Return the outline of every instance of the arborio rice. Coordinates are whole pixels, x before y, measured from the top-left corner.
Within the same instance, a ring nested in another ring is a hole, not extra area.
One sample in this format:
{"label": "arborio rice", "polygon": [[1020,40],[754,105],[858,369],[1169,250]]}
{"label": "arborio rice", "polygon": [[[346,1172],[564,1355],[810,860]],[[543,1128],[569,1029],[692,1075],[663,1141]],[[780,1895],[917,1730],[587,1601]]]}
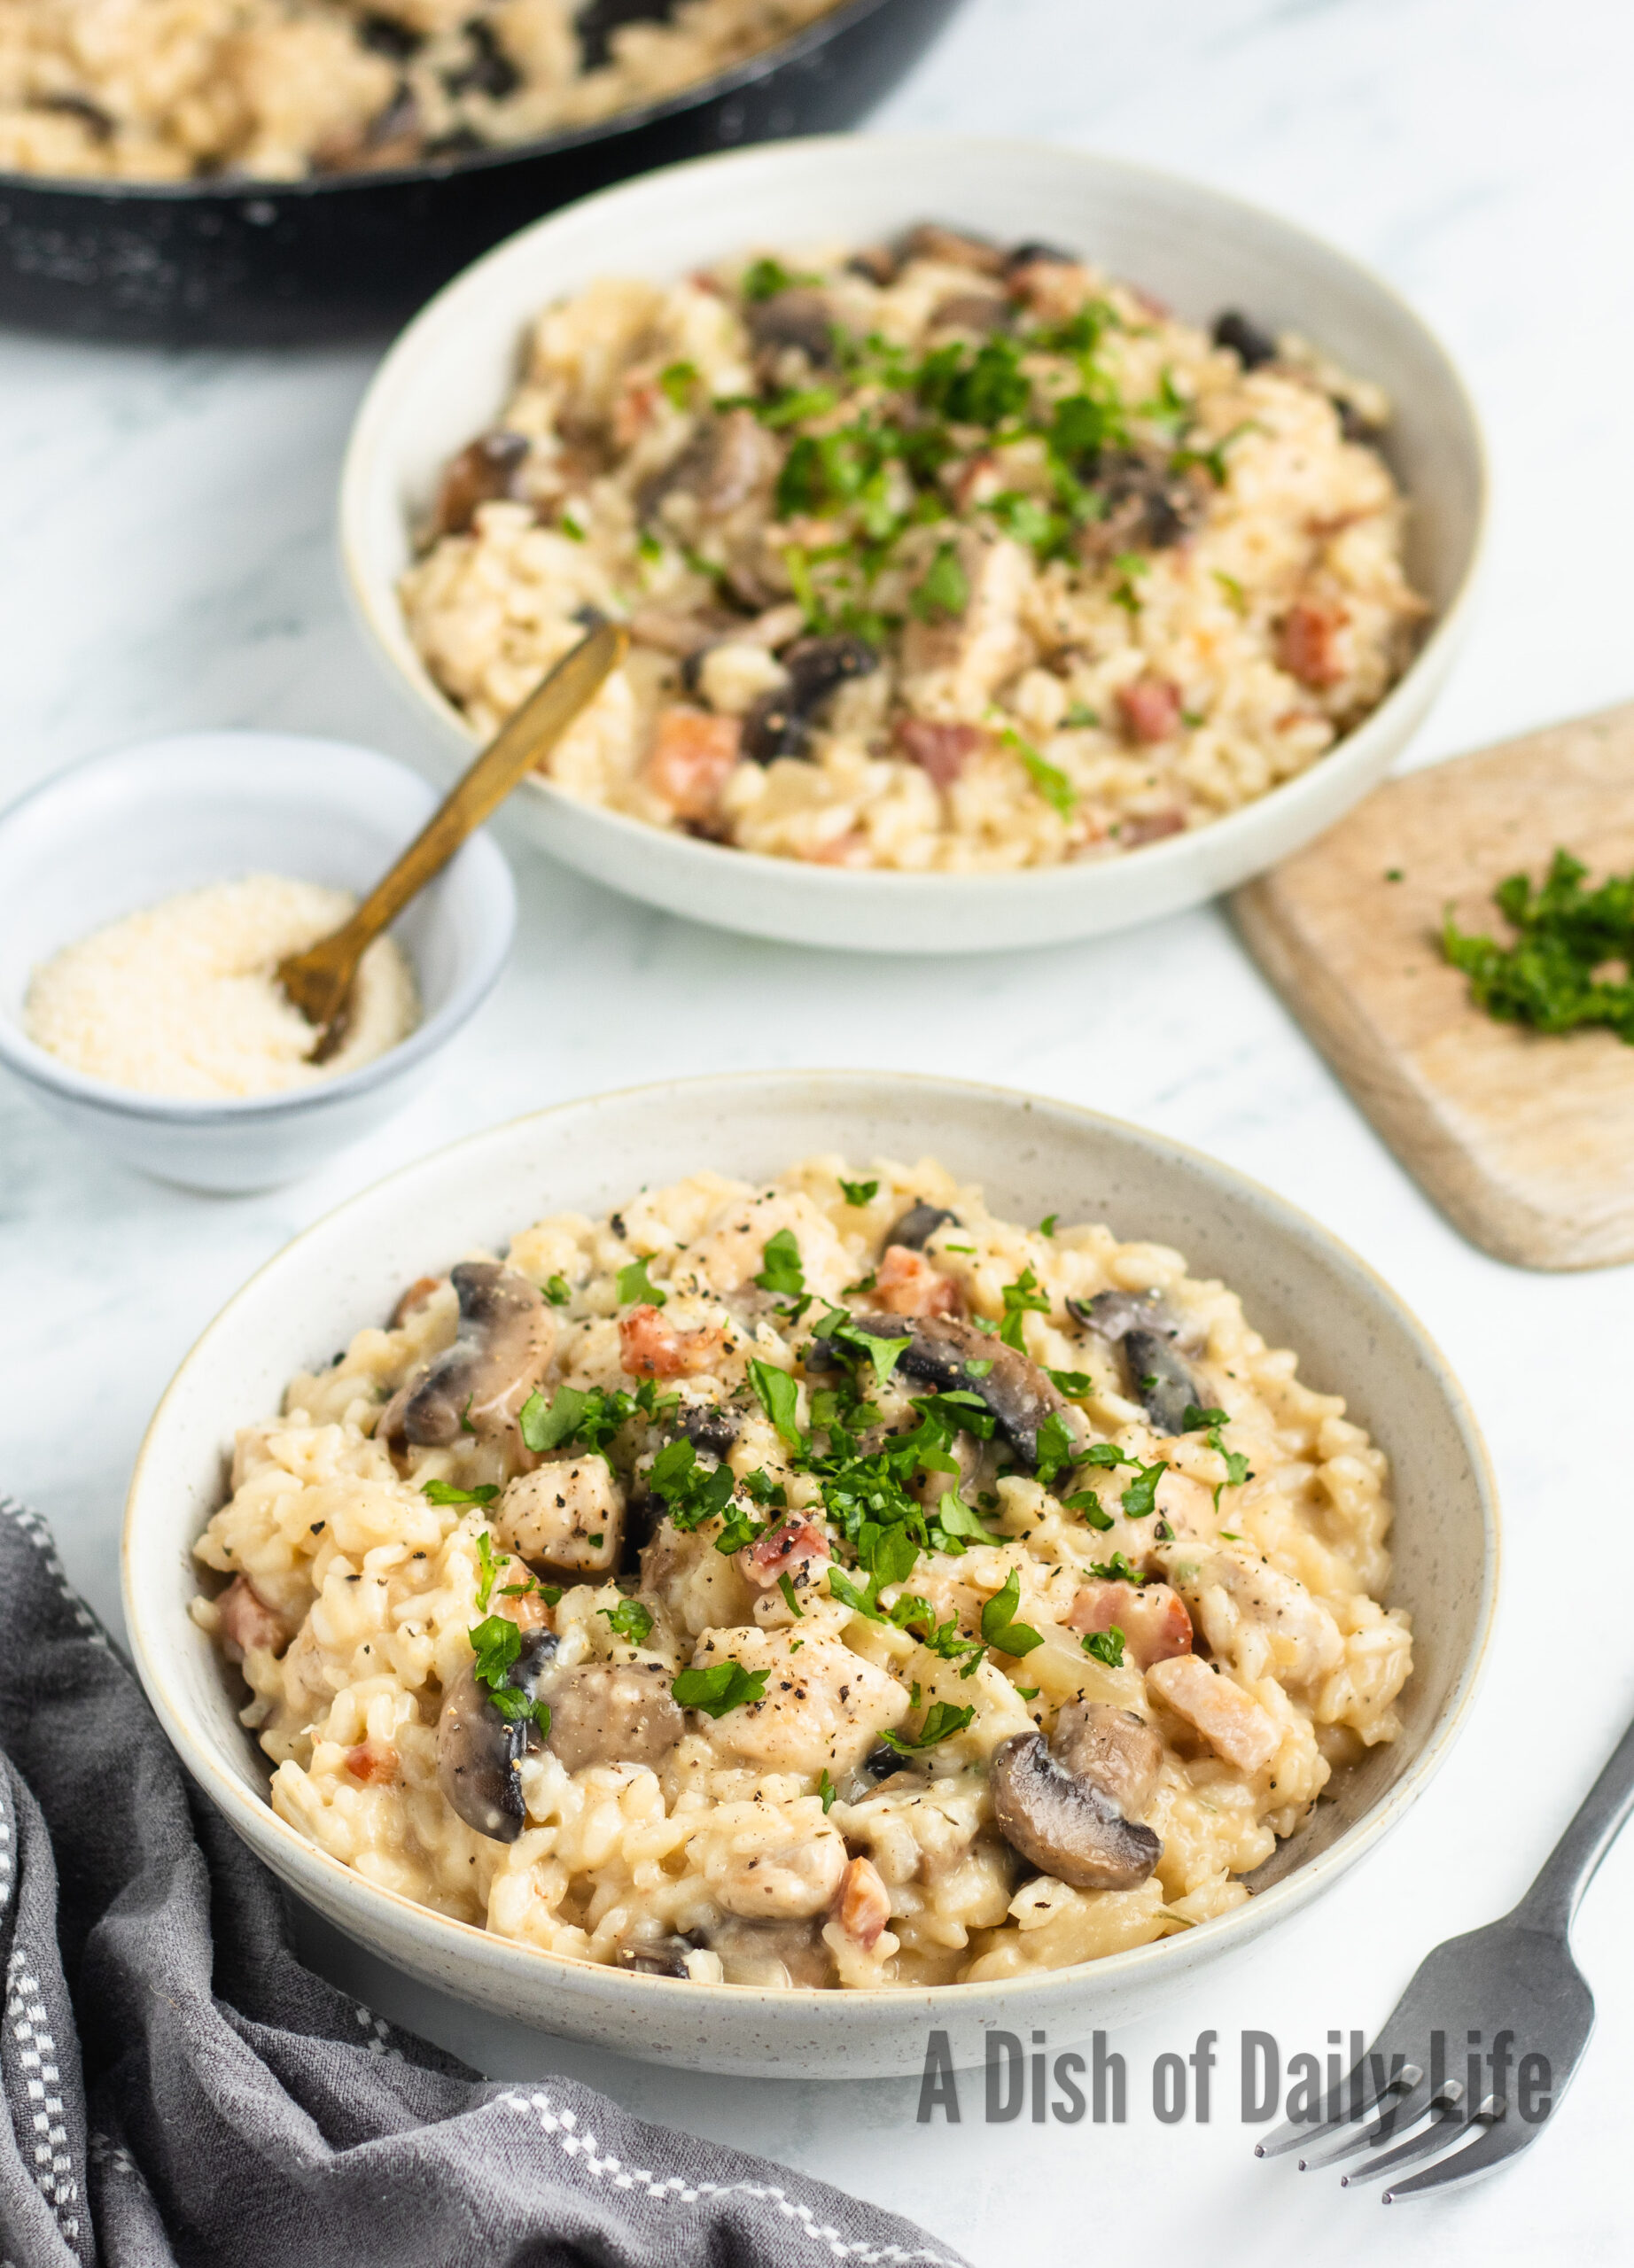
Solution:
{"label": "arborio rice", "polygon": [[1085,1961],[1226,1912],[1249,1895],[1240,1880],[1298,1828],[1332,1774],[1399,1731],[1392,1705],[1411,1670],[1407,1618],[1376,1603],[1389,1580],[1385,1459],[1332,1396],[1301,1385],[1293,1352],[1266,1348],[1225,1285],[1190,1278],[1179,1253],[1090,1227],[1006,1223],[933,1160],[849,1169],[818,1156],[757,1190],[707,1172],[635,1199],[605,1220],[562,1214],[404,1293],[390,1328],[363,1330],[328,1371],[292,1381],[284,1414],[240,1433],[229,1501],[197,1546],[227,1586],[193,1612],[242,1666],[279,1814],[373,1883],[555,1954],[701,1981],[856,1988],[991,1979]]}
{"label": "arborio rice", "polygon": [[222,172],[275,178],[408,165],[526,141],[665,98],[787,37],[836,4],[836,0],[680,0],[667,19],[631,20],[611,32],[607,59],[588,69],[576,21],[578,0],[0,0],[0,170],[167,180]]}
{"label": "arborio rice", "polygon": [[636,650],[547,762],[549,775],[577,797],[755,851],[851,866],[970,872],[1101,858],[1228,813],[1306,768],[1379,703],[1409,660],[1425,610],[1402,567],[1403,501],[1376,447],[1389,409],[1378,388],[1339,372],[1292,334],[1274,341],[1233,312],[1209,336],[1072,258],[1031,245],[1008,251],[927,225],[896,246],[758,256],[670,285],[604,280],[539,317],[519,387],[497,423],[448,467],[420,557],[401,586],[409,631],[430,671],[483,734],[515,707],[595,611],[628,617]]}

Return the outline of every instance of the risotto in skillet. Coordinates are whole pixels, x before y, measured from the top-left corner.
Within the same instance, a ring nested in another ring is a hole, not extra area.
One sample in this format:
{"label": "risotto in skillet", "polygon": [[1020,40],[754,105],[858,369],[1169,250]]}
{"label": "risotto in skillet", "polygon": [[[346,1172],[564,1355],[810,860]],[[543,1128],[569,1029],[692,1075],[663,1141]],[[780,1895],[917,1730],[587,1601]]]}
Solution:
{"label": "risotto in skillet", "polygon": [[388,1327],[364,1329],[326,1371],[292,1381],[283,1413],[239,1435],[229,1501],[197,1547],[221,1582],[193,1610],[244,1674],[279,1814],[368,1879],[457,1918],[568,1957],[695,1981],[854,1988],[992,1979],[1085,1961],[1226,1912],[1336,1771],[1399,1730],[1391,1705],[1411,1671],[1407,1619],[1377,1603],[1389,1575],[1385,1460],[1334,1397],[1301,1385],[1293,1352],[1266,1348],[1223,1284],[1190,1278],[1179,1253],[1093,1225],[1014,1225],[933,1161],[852,1169],[821,1156],[756,1189],[704,1172],[597,1220],[562,1214],[405,1291]]}
{"label": "risotto in skillet", "polygon": [[408,629],[432,674],[486,736],[600,612],[628,617],[634,654],[547,761],[549,775],[576,797],[754,852],[854,867],[974,873],[1107,858],[1226,815],[1309,767],[1379,703],[1411,658],[1426,610],[1403,569],[1403,501],[1378,447],[1389,411],[1381,391],[1231,312],[1208,335],[1076,259],[1038,245],[1005,249],[926,225],[898,245],[741,259],[671,286],[606,279],[539,316],[513,400],[447,470],[420,556],[401,586]]}

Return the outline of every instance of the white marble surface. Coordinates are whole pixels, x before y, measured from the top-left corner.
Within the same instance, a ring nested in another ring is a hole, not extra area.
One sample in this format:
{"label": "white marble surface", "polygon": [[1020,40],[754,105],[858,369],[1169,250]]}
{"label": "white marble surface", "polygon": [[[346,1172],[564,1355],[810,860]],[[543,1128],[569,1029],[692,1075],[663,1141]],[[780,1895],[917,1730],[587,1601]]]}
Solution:
{"label": "white marble surface", "polygon": [[[138,1182],[70,1144],[12,1087],[0,1091],[0,1480],[51,1516],[74,1575],[112,1616],[121,1487],[148,1410],[196,1332],[245,1276],[295,1229],[391,1166],[466,1130],[561,1096],[685,1069],[819,1060],[965,1070],[1101,1105],[1207,1146],[1283,1190],[1352,1241],[1398,1285],[1452,1355],[1485,1421],[1507,1497],[1509,1575],[1495,1662],[1473,1726],[1427,1803],[1315,1912],[1117,2040],[1137,2084],[1126,2128],[993,2126],[916,2127],[913,2086],[753,2085],[647,2070],[420,2008],[495,2072],[575,2069],[642,2110],[781,2155],[915,2215],[978,2264],[1207,2249],[1212,2260],[1608,2261],[1627,2256],[1624,2042],[1634,2022],[1634,1951],[1617,1918],[1634,1885],[1634,1838],[1605,1866],[1577,1933],[1602,2021],[1569,2107],[1517,2167],[1461,2199],[1395,2210],[1250,2157],[1227,2054],[1212,2124],[1159,2127],[1142,2080],[1156,2052],[1256,2025],[1301,2048],[1383,2016],[1422,1948],[1511,1903],[1634,1707],[1634,1651],[1610,1581],[1630,1507],[1613,1421],[1629,1408],[1629,1272],[1550,1279],[1505,1270],[1464,1246],[1380,1147],[1211,912],[1117,940],[1001,961],[871,966],[740,941],[650,914],[527,857],[515,964],[432,1094],[371,1143],[307,1183],[265,1198],[210,1201]],[[1634,350],[1634,145],[1626,130],[1634,19],[1617,0],[970,0],[961,20],[879,122],[1037,133],[1192,172],[1286,210],[1376,263],[1420,303],[1466,364],[1490,425],[1499,486],[1496,541],[1481,625],[1414,761],[1629,694],[1627,539],[1634,493],[1624,392]],[[414,754],[416,727],[374,676],[344,613],[332,554],[331,486],[368,354],[175,358],[0,338],[0,620],[6,691],[0,787],[8,793],[87,751],[166,728],[243,723],[352,735]]]}

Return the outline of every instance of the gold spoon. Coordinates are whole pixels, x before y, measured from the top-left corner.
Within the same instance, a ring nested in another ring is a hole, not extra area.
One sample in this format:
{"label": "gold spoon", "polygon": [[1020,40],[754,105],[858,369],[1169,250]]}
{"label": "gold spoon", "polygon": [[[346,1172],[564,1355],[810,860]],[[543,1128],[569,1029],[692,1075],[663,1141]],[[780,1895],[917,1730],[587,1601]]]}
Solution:
{"label": "gold spoon", "polygon": [[552,668],[528,700],[505,722],[401,857],[340,928],[306,950],[280,960],[275,974],[287,998],[318,1031],[308,1060],[321,1064],[332,1055],[346,1034],[356,969],[362,954],[562,734],[626,655],[629,633],[621,624],[605,623],[595,628]]}

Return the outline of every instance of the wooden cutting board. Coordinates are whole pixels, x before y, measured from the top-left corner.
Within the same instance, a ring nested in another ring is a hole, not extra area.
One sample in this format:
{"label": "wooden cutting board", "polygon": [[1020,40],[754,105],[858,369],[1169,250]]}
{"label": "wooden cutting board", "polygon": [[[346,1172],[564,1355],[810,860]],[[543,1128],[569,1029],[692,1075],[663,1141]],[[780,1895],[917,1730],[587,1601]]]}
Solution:
{"label": "wooden cutting board", "polygon": [[1370,1119],[1420,1183],[1472,1240],[1503,1261],[1545,1270],[1582,1269],[1634,1259],[1634,1050],[1604,1029],[1551,1037],[1494,1021],[1470,1004],[1465,978],[1443,961],[1436,938],[1449,904],[1462,928],[1509,938],[1490,892],[1502,877],[1522,867],[1539,879],[1557,845],[1583,859],[1594,882],[1634,867],[1634,703],[1441,764],[1385,786],[1326,836],[1234,896],[1232,910],[1251,951]]}

